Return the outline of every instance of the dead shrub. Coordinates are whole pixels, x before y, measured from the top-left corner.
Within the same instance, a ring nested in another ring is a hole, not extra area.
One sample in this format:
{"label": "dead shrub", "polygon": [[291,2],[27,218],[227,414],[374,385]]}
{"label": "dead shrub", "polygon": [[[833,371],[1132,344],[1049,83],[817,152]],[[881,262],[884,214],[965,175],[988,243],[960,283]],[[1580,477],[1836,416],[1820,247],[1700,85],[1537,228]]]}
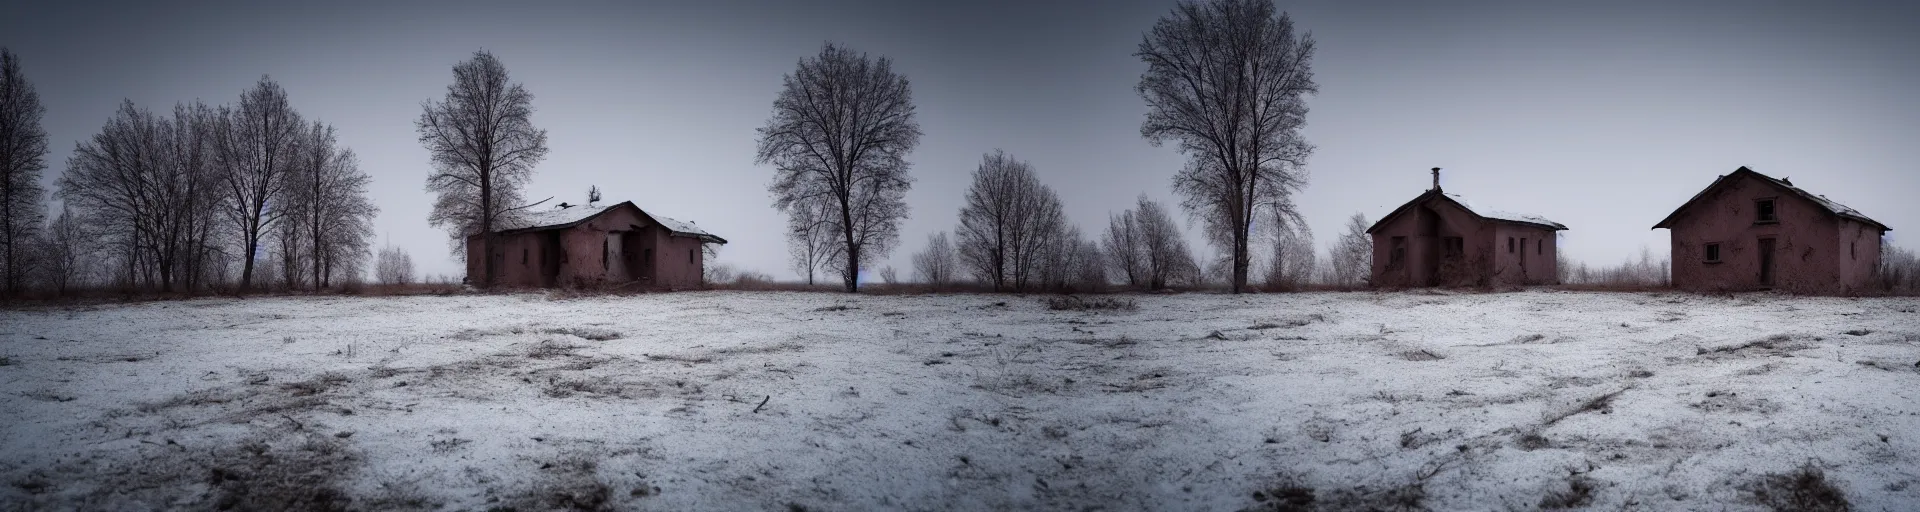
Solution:
{"label": "dead shrub", "polygon": [[1748,493],[1750,501],[1776,511],[1831,512],[1851,511],[1851,505],[1841,490],[1828,480],[1820,468],[1810,462],[1791,472],[1764,475],[1742,487]]}
{"label": "dead shrub", "polygon": [[570,356],[574,355],[574,351],[582,347],[578,345],[550,340],[544,340],[528,351],[527,357],[535,359],[549,359],[549,358]]}
{"label": "dead shrub", "polygon": [[1582,475],[1577,475],[1567,479],[1568,489],[1563,491],[1559,490],[1551,491],[1543,497],[1538,506],[1542,509],[1567,509],[1584,507],[1591,503],[1595,487],[1592,480]]}
{"label": "dead shrub", "polygon": [[344,511],[349,509],[353,499],[341,489],[339,479],[357,459],[337,440],[317,435],[308,435],[304,442],[295,443],[282,440],[280,449],[258,438],[216,451],[209,464],[206,483],[220,492],[213,507],[222,510],[299,510]]}
{"label": "dead shrub", "polygon": [[1051,310],[1060,311],[1129,311],[1137,309],[1137,302],[1131,299],[1123,299],[1111,297],[1087,298],[1071,295],[1062,296],[1043,299],[1043,303]]}
{"label": "dead shrub", "polygon": [[1548,447],[1552,444],[1549,440],[1536,431],[1528,431],[1516,437],[1515,446],[1524,451],[1531,451]]}
{"label": "dead shrub", "polygon": [[1750,353],[1779,354],[1809,348],[1804,344],[1795,342],[1795,336],[1782,333],[1739,344],[1711,348],[1703,347],[1696,348],[1696,355],[1712,357],[1745,355]]}
{"label": "dead shrub", "polygon": [[622,338],[622,333],[608,329],[591,327],[578,327],[576,328],[552,328],[541,331],[547,334],[569,335],[592,341],[608,341]]}
{"label": "dead shrub", "polygon": [[500,505],[491,507],[495,510],[552,510],[597,511],[617,509],[611,487],[598,476],[597,460],[586,455],[572,455],[555,461],[543,463],[540,468],[545,473],[540,482],[516,496],[502,500]]}
{"label": "dead shrub", "polygon": [[1438,354],[1426,349],[1418,349],[1416,350],[1410,350],[1402,352],[1398,355],[1402,358],[1409,361],[1431,361],[1445,359],[1444,355]]}
{"label": "dead shrub", "polygon": [[294,382],[281,385],[282,389],[288,391],[293,397],[318,395],[349,382],[346,376],[337,373],[327,372],[305,381]]}

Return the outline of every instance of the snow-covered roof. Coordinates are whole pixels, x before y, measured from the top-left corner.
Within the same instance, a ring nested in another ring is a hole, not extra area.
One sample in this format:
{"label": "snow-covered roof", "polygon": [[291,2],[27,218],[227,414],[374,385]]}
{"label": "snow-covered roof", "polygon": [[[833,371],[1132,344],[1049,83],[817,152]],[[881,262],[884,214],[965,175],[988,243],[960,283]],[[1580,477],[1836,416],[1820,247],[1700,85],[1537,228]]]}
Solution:
{"label": "snow-covered roof", "polygon": [[[630,200],[603,206],[571,205],[565,208],[556,206],[549,209],[519,212],[516,219],[506,222],[501,231],[523,231],[566,228],[588,220],[605,212],[624,206],[637,208]],[[673,235],[697,238],[707,242],[725,244],[725,240],[700,228],[692,222],[655,215],[640,209],[641,214],[652,219]]]}
{"label": "snow-covered roof", "polygon": [[1718,177],[1715,181],[1654,226],[1654,229],[1666,228],[1683,211],[1721,184],[1730,182],[1729,178],[1742,175],[1749,175],[1759,178],[1776,186],[1787,190],[1814,203],[1829,212],[1839,217],[1858,221],[1890,231],[1889,227],[1868,217],[1854,209],[1820,195],[1802,189],[1783,179],[1777,179],[1742,166],[1730,174]]}
{"label": "snow-covered roof", "polygon": [[1417,205],[1431,199],[1442,198],[1459,206],[1475,216],[1488,220],[1521,224],[1553,230],[1567,230],[1566,226],[1538,215],[1511,212],[1489,208],[1474,202],[1459,194],[1447,193],[1437,188],[1428,190],[1376,221],[1366,232],[1373,233],[1393,219]]}
{"label": "snow-covered roof", "polygon": [[1568,227],[1538,215],[1512,212],[1484,208],[1461,195],[1450,193],[1444,194],[1476,215],[1489,219],[1520,223],[1537,225],[1558,230],[1564,230]]}
{"label": "snow-covered roof", "polygon": [[620,203],[606,206],[593,206],[575,205],[565,208],[556,206],[550,209],[519,212],[518,218],[507,223],[507,227],[502,230],[525,230],[564,227],[581,222],[619,205]]}

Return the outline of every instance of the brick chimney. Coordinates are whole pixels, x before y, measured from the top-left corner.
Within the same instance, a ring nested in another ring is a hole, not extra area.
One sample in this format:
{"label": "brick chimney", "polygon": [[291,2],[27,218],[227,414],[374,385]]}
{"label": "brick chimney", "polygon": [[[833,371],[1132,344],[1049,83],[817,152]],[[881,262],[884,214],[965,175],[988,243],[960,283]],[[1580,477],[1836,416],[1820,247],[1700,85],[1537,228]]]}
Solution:
{"label": "brick chimney", "polygon": [[1432,190],[1440,190],[1439,177],[1440,172],[1441,168],[1437,167],[1431,168],[1433,182],[1432,186]]}

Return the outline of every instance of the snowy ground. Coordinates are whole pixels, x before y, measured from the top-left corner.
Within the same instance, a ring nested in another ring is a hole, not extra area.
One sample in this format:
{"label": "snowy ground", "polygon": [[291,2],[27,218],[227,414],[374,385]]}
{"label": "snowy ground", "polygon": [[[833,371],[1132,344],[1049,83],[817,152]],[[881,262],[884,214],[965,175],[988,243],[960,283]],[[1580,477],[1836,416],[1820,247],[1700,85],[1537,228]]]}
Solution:
{"label": "snowy ground", "polygon": [[0,312],[0,508],[487,509],[611,508],[672,510],[859,509],[1236,509],[1313,501],[1324,508],[1526,509],[1569,503],[1599,509],[1761,509],[1749,500],[1769,476],[1812,464],[1860,510],[1912,510],[1920,493],[1920,300],[1533,292],[1507,294],[1359,293],[1233,296],[1208,294],[1123,296],[1139,303],[1133,311],[1049,311],[1036,296],[852,296],[806,293],[708,292],[559,300],[538,296],[222,299]]}

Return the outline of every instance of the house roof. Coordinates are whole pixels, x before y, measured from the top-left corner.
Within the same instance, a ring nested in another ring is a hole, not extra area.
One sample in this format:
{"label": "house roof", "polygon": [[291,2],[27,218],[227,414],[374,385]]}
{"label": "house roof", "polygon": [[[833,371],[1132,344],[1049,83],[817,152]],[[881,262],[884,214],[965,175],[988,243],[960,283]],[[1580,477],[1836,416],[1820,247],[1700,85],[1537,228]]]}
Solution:
{"label": "house roof", "polygon": [[1734,178],[1741,176],[1753,176],[1764,182],[1793,193],[1814,203],[1829,213],[1844,219],[1855,220],[1878,228],[1884,231],[1892,231],[1889,227],[1862,214],[1856,210],[1820,195],[1814,194],[1791,184],[1787,181],[1770,177],[1742,166],[1730,174],[1718,177],[1713,183],[1706,187],[1659,222],[1652,229],[1670,228],[1672,223],[1683,212],[1706,196],[1709,192],[1722,185],[1732,183]]}
{"label": "house roof", "polygon": [[1569,229],[1564,225],[1538,215],[1512,212],[1493,209],[1478,204],[1458,194],[1446,193],[1438,188],[1430,189],[1381,218],[1368,229],[1367,233],[1373,233],[1393,219],[1409,211],[1416,205],[1430,199],[1438,199],[1447,201],[1484,220],[1512,223],[1558,231]]}
{"label": "house roof", "polygon": [[629,200],[605,206],[592,206],[578,205],[565,208],[556,207],[546,210],[521,213],[518,219],[506,222],[506,227],[497,232],[517,232],[538,231],[568,228],[587,221],[604,213],[624,206],[633,208],[644,216],[653,220],[672,235],[696,238],[709,243],[727,244],[726,240],[706,232],[691,222],[651,214],[639,208]]}

